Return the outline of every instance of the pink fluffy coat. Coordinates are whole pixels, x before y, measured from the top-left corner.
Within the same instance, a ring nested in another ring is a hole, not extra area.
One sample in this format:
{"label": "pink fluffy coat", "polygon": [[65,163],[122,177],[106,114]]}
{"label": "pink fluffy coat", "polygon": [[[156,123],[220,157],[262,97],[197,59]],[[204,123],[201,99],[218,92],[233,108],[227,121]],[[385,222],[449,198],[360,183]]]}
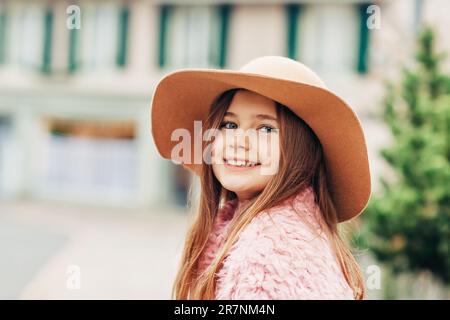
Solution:
{"label": "pink fluffy coat", "polygon": [[[324,222],[319,208],[314,199],[314,192],[310,186],[285,201],[280,205],[262,212],[250,222],[239,235],[238,239],[228,253],[217,275],[216,299],[353,299],[353,293],[345,279],[329,240],[324,230]],[[235,199],[227,202],[219,211],[216,217],[213,230],[209,236],[207,245],[199,262],[199,272],[204,271],[211,263],[226,239],[230,223],[235,215],[239,214],[242,204]]]}

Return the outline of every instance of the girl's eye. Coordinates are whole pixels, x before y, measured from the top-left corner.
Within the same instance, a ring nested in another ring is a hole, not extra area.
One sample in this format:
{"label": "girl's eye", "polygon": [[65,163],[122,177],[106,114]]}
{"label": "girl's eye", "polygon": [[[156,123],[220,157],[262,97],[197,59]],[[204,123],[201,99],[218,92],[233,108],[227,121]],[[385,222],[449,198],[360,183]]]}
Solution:
{"label": "girl's eye", "polygon": [[236,129],[237,127],[237,125],[235,123],[231,122],[223,122],[220,127],[222,128],[229,129]]}
{"label": "girl's eye", "polygon": [[277,129],[271,126],[267,125],[264,125],[262,126],[258,129],[266,133],[276,132]]}

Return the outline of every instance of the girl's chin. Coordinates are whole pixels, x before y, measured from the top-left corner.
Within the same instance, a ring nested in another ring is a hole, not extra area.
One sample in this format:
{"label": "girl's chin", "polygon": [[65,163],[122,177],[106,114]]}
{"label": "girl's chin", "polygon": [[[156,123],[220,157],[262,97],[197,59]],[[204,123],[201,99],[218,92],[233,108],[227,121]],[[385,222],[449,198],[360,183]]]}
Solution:
{"label": "girl's chin", "polygon": [[238,195],[246,195],[251,198],[252,196],[253,195],[258,193],[258,186],[255,186],[253,181],[245,179],[246,180],[234,181],[229,181],[231,180],[221,182],[222,186],[226,189],[235,193]]}

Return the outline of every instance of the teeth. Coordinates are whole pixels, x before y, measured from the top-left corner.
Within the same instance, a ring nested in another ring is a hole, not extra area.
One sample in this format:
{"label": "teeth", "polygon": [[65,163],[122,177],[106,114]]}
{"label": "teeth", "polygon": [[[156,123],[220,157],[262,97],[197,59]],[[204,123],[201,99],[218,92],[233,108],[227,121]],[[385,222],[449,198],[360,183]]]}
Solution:
{"label": "teeth", "polygon": [[227,164],[235,166],[239,166],[241,167],[245,166],[248,167],[252,167],[256,165],[256,163],[248,161],[239,160],[235,160],[229,159],[231,160],[226,160]]}

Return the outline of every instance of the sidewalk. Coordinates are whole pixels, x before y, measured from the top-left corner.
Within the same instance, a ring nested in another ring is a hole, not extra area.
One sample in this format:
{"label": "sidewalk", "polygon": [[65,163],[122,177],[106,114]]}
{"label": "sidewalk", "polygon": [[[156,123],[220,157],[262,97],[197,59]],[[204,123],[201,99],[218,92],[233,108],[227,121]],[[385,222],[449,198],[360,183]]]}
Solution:
{"label": "sidewalk", "polygon": [[[182,211],[162,209],[157,212],[98,208],[41,202],[0,203],[0,299],[165,299],[169,299],[177,262],[182,248],[187,223],[186,214]],[[71,289],[67,284],[74,276],[72,265],[79,271],[80,289]]]}

